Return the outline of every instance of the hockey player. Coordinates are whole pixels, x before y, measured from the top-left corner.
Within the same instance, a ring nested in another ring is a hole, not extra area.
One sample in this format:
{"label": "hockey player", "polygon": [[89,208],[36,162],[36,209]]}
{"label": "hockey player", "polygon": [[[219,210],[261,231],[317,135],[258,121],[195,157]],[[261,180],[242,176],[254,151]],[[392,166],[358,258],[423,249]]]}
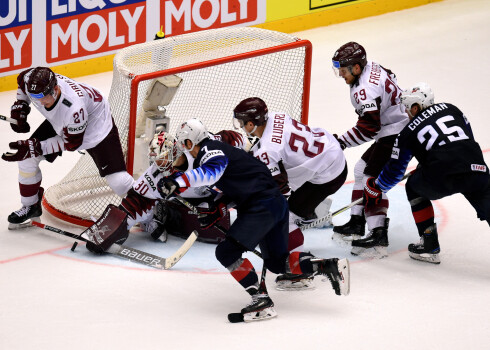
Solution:
{"label": "hockey player", "polygon": [[[375,141],[361,157],[354,167],[354,173],[355,181],[352,193],[352,201],[362,198],[364,185],[368,177],[376,177],[390,157],[392,148],[397,135],[408,122],[408,117],[401,105],[399,97],[401,90],[398,86],[395,75],[389,70],[374,62],[367,60],[365,49],[359,44],[352,41],[341,46],[335,53],[333,57],[333,68],[336,75],[343,78],[350,87],[351,101],[358,116],[356,125],[339,137],[335,135],[343,149],[357,146],[374,139]],[[353,254],[360,254],[369,248],[374,248],[381,256],[385,256],[388,243],[388,221],[387,217],[388,203],[388,198],[384,193],[382,197],[376,204],[365,209],[363,205],[352,206],[350,221],[343,225],[334,227],[333,231],[346,240],[352,240]],[[357,239],[364,235],[366,221],[370,232],[365,238]]]}
{"label": "hockey player", "polygon": [[[311,128],[293,119],[285,113],[268,111],[266,103],[258,97],[253,97],[242,100],[234,109],[234,123],[236,128],[241,127],[248,135],[258,137],[259,141],[252,148],[253,156],[265,163],[284,196],[288,199],[289,212],[289,233],[288,248],[289,252],[302,251],[304,236],[298,225],[311,222],[316,219],[315,208],[330,195],[334,193],[344,184],[347,174],[347,165],[342,149],[334,137],[325,130],[320,128]],[[306,289],[311,287],[311,276],[295,276],[287,275],[279,275],[277,280],[279,289]]]}
{"label": "hockey player", "polygon": [[368,205],[377,201],[400,181],[410,160],[414,157],[420,162],[417,168],[408,179],[405,188],[420,238],[420,242],[408,246],[409,254],[411,258],[436,264],[440,263],[440,248],[431,200],[435,200],[460,192],[475,209],[479,220],[485,220],[490,224],[490,175],[481,150],[474,138],[470,124],[462,112],[450,103],[434,103],[434,95],[429,85],[425,83],[418,83],[413,88],[403,91],[400,98],[410,117],[410,122],[400,133],[395,143],[391,158],[377,178],[372,177],[368,178],[364,190]]}
{"label": "hockey player", "polygon": [[[203,124],[196,118],[183,123],[177,132],[177,142],[194,157],[194,168],[174,177],[163,178],[158,184],[162,197],[169,196],[175,192],[179,193],[187,188],[215,185],[224,195],[219,206],[223,209],[228,202],[236,204],[237,218],[230,228],[225,239],[216,247],[216,256],[220,263],[230,271],[232,275],[252,297],[252,302],[240,312],[246,321],[253,321],[276,316],[273,305],[265,287],[265,282],[260,289],[258,277],[253,266],[248,259],[241,258],[246,250],[252,250],[259,244],[264,261],[264,267],[275,273],[314,273],[328,276],[336,293],[346,295],[349,291],[349,262],[345,259],[316,259],[311,254],[295,252],[289,254],[287,248],[288,226],[288,211],[287,202],[280,192],[267,167],[251,155],[222,142],[211,140]],[[220,210],[200,218],[204,223],[212,225],[225,210]]]}
{"label": "hockey player", "polygon": [[[149,153],[150,167],[139,178],[123,200],[121,205],[128,214],[128,230],[138,222],[153,239],[165,242],[169,232],[181,236],[187,236],[192,230],[197,230],[199,234],[199,240],[216,243],[224,238],[222,232],[215,228],[201,228],[194,215],[188,213],[188,209],[181,210],[182,205],[161,199],[156,187],[160,179],[177,171],[185,171],[192,168],[193,159],[187,152],[183,153],[175,144],[175,138],[167,132],[163,131],[155,135],[149,146]],[[234,147],[249,150],[251,145],[247,138],[233,130],[224,130],[214,134],[209,134],[210,138],[224,142]],[[207,186],[191,189],[181,194],[197,205],[197,203],[206,202],[208,211],[213,205],[214,199],[217,193]],[[228,227],[230,219],[228,212],[221,226]]]}
{"label": "hockey player", "polygon": [[43,192],[41,185],[42,176],[39,164],[43,159],[52,162],[64,151],[87,150],[93,159],[101,175],[117,195],[124,196],[131,187],[134,180],[127,172],[118,132],[112,118],[108,101],[94,88],[86,84],[82,84],[66,77],[55,73],[48,67],[34,67],[21,72],[18,77],[17,101],[11,107],[11,118],[16,120],[18,124],[11,124],[12,129],[19,133],[27,133],[31,130],[27,120],[31,102],[46,119],[36,130],[29,139],[10,143],[9,147],[17,153],[3,153],[2,160],[19,162],[19,184],[22,208],[10,214],[8,218],[10,229],[17,228],[31,219],[40,217],[42,213],[41,203]]}

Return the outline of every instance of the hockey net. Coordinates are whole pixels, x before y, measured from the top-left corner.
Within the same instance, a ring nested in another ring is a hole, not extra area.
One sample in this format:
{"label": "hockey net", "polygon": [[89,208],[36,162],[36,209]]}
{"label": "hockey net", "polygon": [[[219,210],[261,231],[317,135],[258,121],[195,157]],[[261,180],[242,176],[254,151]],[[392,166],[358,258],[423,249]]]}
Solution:
{"label": "hockey net", "polygon": [[[109,98],[112,114],[119,131],[128,170],[132,175],[135,158],[146,157],[147,152],[135,152],[135,145],[141,136],[137,129],[143,122],[141,112],[148,91],[155,80],[167,77],[177,77],[182,80],[169,104],[160,109],[169,119],[168,131],[173,134],[182,123],[192,117],[200,118],[211,133],[232,128],[232,109],[244,98],[255,96],[262,98],[271,110],[285,112],[298,121],[307,123],[311,64],[311,43],[283,33],[255,28],[237,27],[204,31],[153,41],[128,47],[119,51],[114,58],[113,78]],[[65,221],[88,227],[104,210],[109,203],[118,205],[122,199],[114,194],[100,175],[91,157],[86,153],[68,174],[57,184],[47,189],[43,201],[44,207],[53,215]]]}

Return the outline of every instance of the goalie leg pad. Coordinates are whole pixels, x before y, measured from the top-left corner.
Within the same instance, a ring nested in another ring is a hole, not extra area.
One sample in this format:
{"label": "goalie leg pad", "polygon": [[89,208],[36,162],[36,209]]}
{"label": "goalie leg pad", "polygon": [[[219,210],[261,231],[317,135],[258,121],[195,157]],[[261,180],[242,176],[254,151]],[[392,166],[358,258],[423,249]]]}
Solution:
{"label": "goalie leg pad", "polygon": [[115,206],[110,204],[98,220],[90,227],[82,233],[82,236],[88,240],[86,247],[90,251],[96,253],[101,253],[107,250],[113,243],[123,244],[129,236],[129,232],[127,226],[127,213]]}

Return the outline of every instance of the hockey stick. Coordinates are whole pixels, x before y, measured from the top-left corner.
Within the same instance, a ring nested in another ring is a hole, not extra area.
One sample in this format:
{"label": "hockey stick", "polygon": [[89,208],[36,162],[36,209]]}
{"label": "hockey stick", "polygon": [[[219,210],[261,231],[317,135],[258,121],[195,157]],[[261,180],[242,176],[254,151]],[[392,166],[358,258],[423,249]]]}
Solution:
{"label": "hockey stick", "polygon": [[[302,230],[308,229],[316,226],[326,221],[328,221],[333,217],[347,210],[356,205],[358,205],[362,203],[364,198],[360,198],[332,213],[330,213],[325,216],[305,225],[301,225],[299,228]],[[410,176],[412,172],[409,172],[404,175],[400,181],[404,180]]]}
{"label": "hockey stick", "polygon": [[16,124],[17,126],[18,122],[18,121],[12,118],[1,115],[0,116],[0,120],[2,120],[8,122],[12,124]]}
{"label": "hockey stick", "polygon": [[[160,257],[137,249],[117,244],[112,244],[107,251],[109,253],[129,260],[138,263],[151,267],[159,269],[169,269],[175,265],[189,249],[197,238],[197,232],[194,230],[184,243],[173,255],[168,258]],[[76,234],[53,227],[36,221],[32,221],[32,225],[53,232],[69,237],[73,238],[76,240],[84,242],[88,242],[87,239]]]}

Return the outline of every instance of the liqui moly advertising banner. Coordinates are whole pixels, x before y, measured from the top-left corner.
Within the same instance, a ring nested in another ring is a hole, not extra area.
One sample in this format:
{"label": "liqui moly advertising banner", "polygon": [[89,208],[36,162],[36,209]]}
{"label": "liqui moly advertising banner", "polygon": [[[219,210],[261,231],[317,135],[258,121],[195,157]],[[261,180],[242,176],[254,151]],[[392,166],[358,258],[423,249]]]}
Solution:
{"label": "liqui moly advertising banner", "polygon": [[167,37],[203,30],[232,26],[246,26],[263,23],[266,19],[266,0],[0,0],[0,77],[17,73],[31,66],[44,65],[55,66],[111,54],[124,47],[153,39],[162,26]]}

